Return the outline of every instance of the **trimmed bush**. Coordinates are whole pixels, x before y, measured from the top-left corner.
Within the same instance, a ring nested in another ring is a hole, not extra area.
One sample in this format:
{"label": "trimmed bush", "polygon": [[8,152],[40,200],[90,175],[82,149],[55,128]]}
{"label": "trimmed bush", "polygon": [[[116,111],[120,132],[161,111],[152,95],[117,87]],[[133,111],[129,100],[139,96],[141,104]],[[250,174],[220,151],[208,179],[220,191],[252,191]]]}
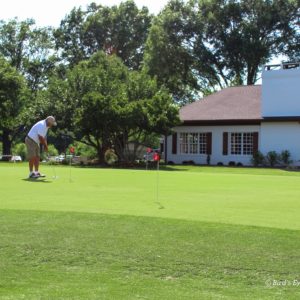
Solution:
{"label": "trimmed bush", "polygon": [[259,151],[258,151],[254,153],[253,152],[252,160],[251,158],[251,163],[256,167],[264,164],[265,160],[265,158],[263,154]]}
{"label": "trimmed bush", "polygon": [[207,156],[206,162],[207,160],[207,165],[210,165],[211,158],[209,154]]}
{"label": "trimmed bush", "polygon": [[228,166],[235,166],[237,164],[233,161],[230,161],[228,164]]}
{"label": "trimmed bush", "polygon": [[293,161],[290,159],[291,155],[289,151],[290,150],[284,150],[280,153],[279,158],[280,162],[284,164],[285,166],[289,166]]}
{"label": "trimmed bush", "polygon": [[266,156],[266,160],[268,164],[272,167],[273,167],[277,164],[279,160],[278,159],[279,157],[277,153],[275,152],[277,151],[269,151]]}

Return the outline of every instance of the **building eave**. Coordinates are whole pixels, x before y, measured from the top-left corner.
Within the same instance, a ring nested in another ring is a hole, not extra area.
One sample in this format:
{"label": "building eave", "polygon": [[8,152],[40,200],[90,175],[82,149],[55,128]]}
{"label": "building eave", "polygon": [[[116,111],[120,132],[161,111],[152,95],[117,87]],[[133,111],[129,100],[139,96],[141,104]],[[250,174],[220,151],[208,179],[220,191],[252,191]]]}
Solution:
{"label": "building eave", "polygon": [[239,120],[235,119],[231,120],[184,120],[180,126],[213,126],[232,125],[260,125],[262,120],[260,119],[244,120]]}
{"label": "building eave", "polygon": [[181,124],[178,126],[212,126],[233,125],[261,125],[261,123],[268,122],[300,122],[300,116],[282,116],[280,117],[266,117],[259,119],[237,119],[215,120],[183,120]]}

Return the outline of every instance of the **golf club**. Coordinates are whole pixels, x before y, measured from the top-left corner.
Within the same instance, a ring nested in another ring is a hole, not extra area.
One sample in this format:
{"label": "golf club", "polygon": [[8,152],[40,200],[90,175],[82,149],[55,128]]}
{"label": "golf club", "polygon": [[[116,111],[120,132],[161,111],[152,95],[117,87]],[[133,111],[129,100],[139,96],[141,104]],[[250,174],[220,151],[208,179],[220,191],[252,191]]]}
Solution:
{"label": "golf club", "polygon": [[48,155],[47,158],[48,162],[51,166],[53,174],[52,178],[54,179],[58,179],[56,172],[56,170],[54,165],[55,164],[51,162],[50,155]]}

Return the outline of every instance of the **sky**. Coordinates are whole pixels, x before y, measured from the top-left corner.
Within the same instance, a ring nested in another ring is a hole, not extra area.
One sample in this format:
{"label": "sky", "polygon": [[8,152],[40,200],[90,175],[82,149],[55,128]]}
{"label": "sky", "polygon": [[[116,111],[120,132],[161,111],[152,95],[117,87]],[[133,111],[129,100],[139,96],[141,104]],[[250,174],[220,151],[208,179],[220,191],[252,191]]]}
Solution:
{"label": "sky", "polygon": [[[58,27],[62,19],[75,7],[80,7],[85,8],[88,4],[93,3],[110,6],[120,4],[122,0],[2,0],[0,6],[0,20],[6,20],[16,17],[20,20],[24,20],[28,18],[32,18],[36,21],[36,25],[41,27],[48,26]],[[146,5],[151,13],[156,14],[161,10],[168,1],[169,0],[135,0],[136,5],[140,8]]]}

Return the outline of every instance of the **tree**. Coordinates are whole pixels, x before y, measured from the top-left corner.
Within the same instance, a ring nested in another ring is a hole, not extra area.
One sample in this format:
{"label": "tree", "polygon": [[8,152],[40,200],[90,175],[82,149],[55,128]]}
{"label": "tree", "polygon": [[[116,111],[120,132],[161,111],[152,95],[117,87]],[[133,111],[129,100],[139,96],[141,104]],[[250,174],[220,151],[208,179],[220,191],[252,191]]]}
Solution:
{"label": "tree", "polygon": [[39,89],[45,86],[49,74],[54,67],[56,61],[55,57],[50,53],[53,48],[51,40],[51,32],[50,28],[36,28],[34,20],[30,19],[23,21],[18,21],[18,18],[7,22],[3,21],[0,21],[0,54],[4,56],[10,64],[14,67],[26,77],[28,85],[33,92],[35,92]]}
{"label": "tree", "polygon": [[144,59],[145,70],[152,76],[156,76],[159,83],[165,85],[171,91],[176,102],[184,103],[195,99],[195,95],[208,93],[212,90],[232,85],[253,84],[257,81],[260,68],[275,56],[283,54],[296,58],[299,47],[299,0],[274,0],[270,1],[264,0],[253,1],[245,0],[194,0],[187,2],[179,0],[171,0],[158,17],[154,20],[148,37]]}
{"label": "tree", "polygon": [[155,81],[148,76],[130,71],[116,55],[109,56],[103,52],[98,52],[89,59],[80,63],[68,71],[66,79],[53,78],[50,82],[49,97],[52,101],[58,121],[65,124],[66,129],[74,133],[76,139],[93,147],[97,150],[99,161],[104,162],[104,153],[109,148],[115,148],[119,157],[124,160],[128,159],[125,149],[132,137],[137,137],[139,131],[148,132],[165,133],[178,122],[178,109],[173,104],[168,92],[157,88]]}
{"label": "tree", "polygon": [[[128,82],[126,86],[127,90],[127,103],[122,109],[120,121],[120,130],[116,132],[113,138],[114,147],[118,156],[121,160],[130,161],[136,159],[136,155],[139,145],[153,143],[153,138],[154,136],[158,137],[162,135],[166,135],[171,132],[171,128],[179,124],[180,122],[178,114],[178,106],[173,104],[173,101],[168,91],[164,88],[160,88],[156,80],[143,72],[133,71],[129,73]],[[128,149],[130,144],[134,145],[133,152]]]}
{"label": "tree", "polygon": [[55,47],[58,52],[61,52],[61,59],[66,62],[68,62],[71,67],[77,64],[88,57],[88,53],[87,48],[85,42],[85,31],[84,27],[85,22],[88,12],[84,11],[80,8],[73,8],[69,15],[66,16],[61,22],[59,28],[53,30],[53,34],[55,41]]}
{"label": "tree", "polygon": [[300,33],[295,21],[299,20],[299,0],[275,0],[271,1],[261,0],[244,0],[240,1],[236,0],[223,0],[201,1],[203,0],[193,3],[198,5],[198,20],[204,25],[205,31],[204,39],[198,40],[197,43],[201,45],[210,45],[205,49],[221,62],[227,75],[226,79],[233,80],[238,84],[253,84],[257,81],[259,69],[274,56],[286,53],[288,49],[292,47],[296,37]]}
{"label": "tree", "polygon": [[60,27],[54,31],[54,35],[56,43],[56,49],[61,51],[61,59],[67,61],[72,68],[81,61],[87,59],[100,50],[104,51],[108,54],[115,54],[121,58],[127,67],[134,69],[139,69],[143,58],[144,46],[151,23],[152,17],[150,16],[147,8],[138,9],[133,1],[126,1],[117,6],[110,7],[92,4],[84,11],[80,8],[74,8],[71,12],[61,23]]}
{"label": "tree", "polygon": [[200,89],[198,81],[193,72],[193,58],[191,54],[190,42],[193,38],[195,28],[193,28],[192,18],[193,12],[190,7],[186,5],[183,1],[176,0],[170,1],[161,14],[154,20],[147,39],[144,60],[144,70],[152,76],[156,76],[157,80],[160,85],[165,85],[171,92],[175,101],[183,104],[193,100],[193,91]]}
{"label": "tree", "polygon": [[102,50],[109,54],[115,54],[122,59],[125,65],[131,69],[140,69],[144,51],[145,44],[151,23],[152,17],[146,7],[139,9],[133,1],[129,0],[122,3],[118,6],[107,7],[99,6],[95,12],[87,17],[86,28],[87,37],[90,53],[94,53],[100,50]]}
{"label": "tree", "polygon": [[0,57],[0,130],[2,134],[3,154],[7,155],[11,154],[11,145],[17,134],[23,129],[22,122],[22,116],[23,110],[25,106],[25,84],[26,84],[24,79],[15,68],[11,66],[4,58]]}

